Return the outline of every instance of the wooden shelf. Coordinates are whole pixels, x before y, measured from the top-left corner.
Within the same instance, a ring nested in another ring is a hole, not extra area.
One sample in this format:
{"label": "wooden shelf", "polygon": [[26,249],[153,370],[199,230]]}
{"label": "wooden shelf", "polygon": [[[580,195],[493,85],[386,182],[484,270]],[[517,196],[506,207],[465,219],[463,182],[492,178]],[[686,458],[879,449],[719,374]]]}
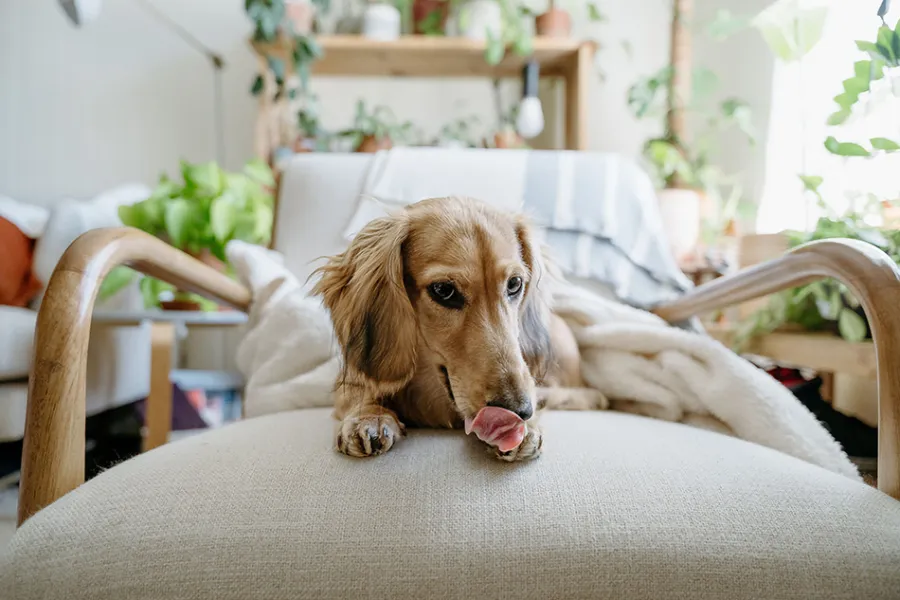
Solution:
{"label": "wooden shelf", "polygon": [[[484,57],[485,43],[456,37],[420,36],[404,36],[394,41],[377,41],[354,35],[336,35],[332,36],[319,36],[317,40],[323,48],[324,56],[313,65],[313,74],[323,76],[386,76],[409,77],[519,77],[526,59],[509,52],[498,66],[488,65]],[[579,53],[593,55],[594,43],[576,40],[535,37],[533,57],[541,63],[541,76],[563,76],[575,69],[579,59]],[[290,56],[290,40],[285,39],[274,43],[251,43],[258,54],[286,59]]]}
{"label": "wooden shelf", "polygon": [[[872,342],[849,342],[837,336],[827,333],[795,332],[774,332],[752,340],[745,353],[758,355],[780,362],[796,366],[808,367],[817,371],[842,373],[872,379],[876,376],[875,348]],[[730,347],[734,340],[734,330],[727,326],[707,326],[706,329],[711,337]]]}

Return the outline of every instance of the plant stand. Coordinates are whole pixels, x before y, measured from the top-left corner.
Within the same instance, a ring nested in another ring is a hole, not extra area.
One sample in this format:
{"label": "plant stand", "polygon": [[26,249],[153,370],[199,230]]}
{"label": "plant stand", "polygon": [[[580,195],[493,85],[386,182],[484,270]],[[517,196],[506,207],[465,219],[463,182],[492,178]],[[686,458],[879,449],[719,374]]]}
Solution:
{"label": "plant stand", "polygon": [[[405,36],[393,41],[377,41],[353,34],[317,37],[325,55],[313,65],[313,76],[362,77],[478,77],[495,78],[520,77],[527,58],[508,53],[499,65],[491,66],[484,60],[485,42],[458,37]],[[541,76],[564,80],[566,93],[565,108],[565,149],[586,150],[588,146],[588,107],[594,51],[594,43],[575,40],[535,37],[532,58],[540,62]],[[291,41],[285,38],[275,43],[251,43],[257,55],[263,84],[259,105],[255,136],[255,154],[267,161],[279,145],[279,124],[288,104],[286,97],[275,101],[275,82],[268,66],[268,58],[280,58],[291,71]]]}

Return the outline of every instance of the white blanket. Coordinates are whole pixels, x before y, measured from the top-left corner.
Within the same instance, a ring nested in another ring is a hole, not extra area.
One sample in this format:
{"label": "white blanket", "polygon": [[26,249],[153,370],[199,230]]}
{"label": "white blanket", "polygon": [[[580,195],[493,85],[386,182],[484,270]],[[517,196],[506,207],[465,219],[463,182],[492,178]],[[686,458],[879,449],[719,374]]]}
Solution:
{"label": "white blanket", "polygon": [[[713,428],[780,451],[858,480],[858,471],[817,419],[782,385],[711,338],[671,327],[654,315],[600,297],[575,285],[563,283],[554,290],[554,310],[567,321],[578,339],[586,382],[612,399],[613,407],[626,405],[659,418]],[[238,350],[237,362],[247,381],[245,410],[248,417],[293,409],[331,406],[333,385],[339,370],[339,355],[328,314],[317,299],[308,297],[306,288],[282,266],[279,254],[241,242],[230,242],[227,256],[253,294],[248,331]]]}

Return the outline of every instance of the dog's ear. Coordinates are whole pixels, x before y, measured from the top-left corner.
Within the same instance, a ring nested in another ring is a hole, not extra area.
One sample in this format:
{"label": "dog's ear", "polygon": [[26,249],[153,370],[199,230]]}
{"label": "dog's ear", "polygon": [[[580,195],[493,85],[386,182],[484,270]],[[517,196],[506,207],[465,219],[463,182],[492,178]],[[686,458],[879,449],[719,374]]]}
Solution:
{"label": "dog's ear", "polygon": [[522,354],[535,380],[540,383],[546,375],[552,360],[549,330],[550,314],[550,301],[549,278],[544,279],[545,269],[540,247],[536,240],[531,227],[525,219],[520,217],[516,225],[516,232],[523,261],[529,270],[530,276],[524,292],[524,298],[521,309],[519,341]]}
{"label": "dog's ear", "polygon": [[345,367],[353,367],[375,383],[396,387],[402,386],[412,378],[415,369],[417,332],[415,314],[404,284],[404,268],[403,247],[408,231],[408,218],[403,214],[373,220],[356,235],[345,252],[331,258],[326,265],[316,271],[321,275],[312,292],[322,296],[325,305],[330,311],[336,335],[344,353]]}

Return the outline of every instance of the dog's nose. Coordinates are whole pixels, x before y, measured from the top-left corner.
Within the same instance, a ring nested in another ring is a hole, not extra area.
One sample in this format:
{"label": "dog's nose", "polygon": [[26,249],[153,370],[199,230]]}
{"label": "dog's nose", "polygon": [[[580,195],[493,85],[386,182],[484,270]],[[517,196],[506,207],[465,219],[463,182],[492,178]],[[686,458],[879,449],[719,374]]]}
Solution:
{"label": "dog's nose", "polygon": [[496,397],[487,403],[488,406],[503,408],[509,410],[517,415],[524,420],[530,419],[534,413],[533,404],[528,396],[520,394],[504,393]]}

